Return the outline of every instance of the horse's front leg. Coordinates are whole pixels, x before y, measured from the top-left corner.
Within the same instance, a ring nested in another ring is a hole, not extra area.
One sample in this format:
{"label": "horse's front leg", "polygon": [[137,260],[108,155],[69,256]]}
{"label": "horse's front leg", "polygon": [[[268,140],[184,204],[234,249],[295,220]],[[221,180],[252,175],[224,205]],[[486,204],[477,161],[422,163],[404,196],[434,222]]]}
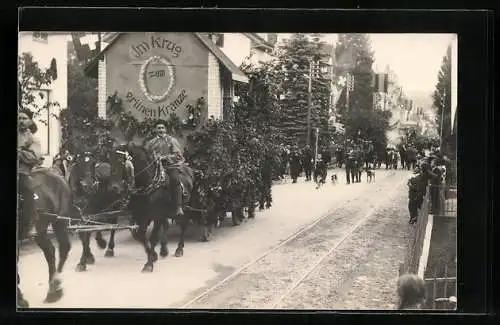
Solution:
{"label": "horse's front leg", "polygon": [[69,252],[71,249],[71,245],[67,229],[66,223],[57,221],[52,224],[58,244],[59,254],[59,261],[57,269],[57,273],[61,273],[63,269],[67,259]]}
{"label": "horse's front leg", "polygon": [[200,225],[202,228],[202,237],[201,235],[200,241],[205,242],[207,242],[211,240],[212,236],[212,229],[213,225],[217,223],[218,216],[217,212],[210,211],[208,212],[201,212]]}
{"label": "horse's front leg", "polygon": [[183,256],[184,250],[183,252],[184,244],[184,237],[187,229],[189,225],[190,219],[189,214],[185,214],[185,215],[181,221],[180,225],[181,229],[181,232],[179,241],[178,246],[175,252],[175,257],[179,257]]}
{"label": "horse's front leg", "polygon": [[76,271],[78,272],[82,272],[87,270],[86,266],[89,264],[91,265],[95,263],[95,259],[90,249],[90,241],[91,233],[89,232],[79,232],[79,237],[82,244],[82,254],[79,262],[76,267]]}
{"label": "horse's front leg", "polygon": [[166,257],[169,255],[168,246],[168,237],[167,233],[169,228],[169,224],[167,219],[166,218],[164,222],[162,222],[162,227],[160,241],[160,256],[162,257]]}
{"label": "horse's front leg", "polygon": [[16,269],[17,275],[17,307],[20,308],[29,308],[29,304],[27,300],[24,297],[19,287],[20,283],[20,278],[18,269],[19,257],[19,246],[20,244],[18,242],[17,255],[17,262],[16,260],[17,266],[17,271]]}
{"label": "horse's front leg", "polygon": [[[114,256],[115,238],[115,233],[116,231],[114,229],[110,231],[110,236],[107,249],[105,253],[105,257],[112,257]],[[118,218],[116,218],[112,220],[113,225],[114,224],[117,224],[118,220]]]}
{"label": "horse's front leg", "polygon": [[150,247],[149,242],[147,236],[147,230],[149,223],[150,222],[140,222],[138,225],[138,229],[133,232],[133,238],[142,244],[144,248],[146,255],[147,259],[147,263],[143,266],[142,272],[152,272],[152,261],[150,264]]}
{"label": "horse's front leg", "polygon": [[114,257],[115,238],[115,231],[114,229],[110,231],[110,237],[108,243],[107,249],[104,256],[107,257]]}
{"label": "horse's front leg", "polygon": [[158,255],[155,250],[155,248],[159,240],[160,236],[161,227],[161,223],[157,221],[154,221],[153,226],[153,228],[150,235],[149,242],[149,247],[147,248],[148,260],[146,264],[144,265],[143,272],[152,272],[154,263],[158,260]]}
{"label": "horse's front leg", "polygon": [[95,235],[95,239],[97,244],[100,249],[105,249],[107,245],[107,243],[103,236],[101,231],[97,231]]}
{"label": "horse's front leg", "polygon": [[45,221],[37,220],[35,224],[36,229],[37,233],[35,240],[37,244],[42,250],[48,265],[48,280],[49,288],[44,302],[48,303],[52,303],[57,301],[61,299],[63,295],[63,291],[61,286],[61,282],[60,278],[56,276],[56,271],[55,248],[47,234],[47,229],[48,225]]}

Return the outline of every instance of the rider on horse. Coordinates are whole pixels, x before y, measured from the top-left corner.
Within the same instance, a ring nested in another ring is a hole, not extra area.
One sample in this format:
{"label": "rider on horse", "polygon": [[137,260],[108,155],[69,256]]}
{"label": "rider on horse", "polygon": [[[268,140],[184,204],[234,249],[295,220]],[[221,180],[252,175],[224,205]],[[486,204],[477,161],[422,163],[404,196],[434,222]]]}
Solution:
{"label": "rider on horse", "polygon": [[[19,191],[23,198],[22,216],[18,216],[18,220],[24,220],[19,225],[21,235],[24,236],[28,230],[27,227],[30,225],[24,224],[26,220],[30,220],[31,217],[35,218],[37,215],[34,198],[33,181],[30,175],[32,169],[40,163],[40,145],[38,141],[34,136],[37,130],[37,125],[32,121],[33,113],[25,109],[20,109],[18,113],[18,185]],[[29,307],[28,303],[24,298],[18,286],[17,289],[17,299],[19,307]],[[19,285],[20,280],[18,273],[17,278],[17,284]],[[17,257],[19,260],[19,253]]]}
{"label": "rider on horse", "polygon": [[167,134],[166,124],[167,123],[161,120],[157,120],[154,125],[156,136],[147,142],[145,146],[146,151],[155,159],[159,158],[167,172],[169,177],[169,185],[172,192],[172,196],[176,209],[176,215],[181,217],[184,213],[182,207],[182,186],[180,180],[180,168],[185,161],[183,156],[181,147],[176,138]]}
{"label": "rider on horse", "polygon": [[36,213],[34,198],[33,183],[32,179],[30,175],[32,169],[40,163],[40,143],[34,136],[37,130],[36,124],[32,120],[33,116],[32,112],[26,109],[19,110],[18,119],[18,173],[19,191],[23,198],[23,212],[26,216],[35,217]]}

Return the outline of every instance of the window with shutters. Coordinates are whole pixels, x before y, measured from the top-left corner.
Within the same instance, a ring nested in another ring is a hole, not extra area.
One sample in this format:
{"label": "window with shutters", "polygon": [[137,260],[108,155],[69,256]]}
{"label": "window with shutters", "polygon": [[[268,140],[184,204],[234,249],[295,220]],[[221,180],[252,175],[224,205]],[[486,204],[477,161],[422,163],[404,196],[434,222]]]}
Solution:
{"label": "window with shutters", "polygon": [[44,32],[33,32],[33,40],[38,42],[47,43],[48,43],[48,33]]}

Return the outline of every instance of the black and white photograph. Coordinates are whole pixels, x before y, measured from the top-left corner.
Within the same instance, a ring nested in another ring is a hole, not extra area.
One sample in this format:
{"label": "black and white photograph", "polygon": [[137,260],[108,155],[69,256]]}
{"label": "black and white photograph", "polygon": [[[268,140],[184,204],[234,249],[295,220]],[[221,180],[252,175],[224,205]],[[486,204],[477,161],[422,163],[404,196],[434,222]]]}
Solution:
{"label": "black and white photograph", "polygon": [[420,33],[290,33],[178,32],[166,31],[123,32],[19,31],[18,36],[18,86],[17,305],[19,309],[140,308],[156,309],[373,310],[457,310],[457,276],[457,79],[459,38],[456,34]]}

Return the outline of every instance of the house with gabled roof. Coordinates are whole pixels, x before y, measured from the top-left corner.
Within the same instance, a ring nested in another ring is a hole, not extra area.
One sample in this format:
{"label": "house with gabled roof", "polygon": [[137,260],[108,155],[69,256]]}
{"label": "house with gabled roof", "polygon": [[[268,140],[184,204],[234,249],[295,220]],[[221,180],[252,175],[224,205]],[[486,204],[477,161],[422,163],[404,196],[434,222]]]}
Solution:
{"label": "house with gabled roof", "polygon": [[101,37],[101,50],[87,66],[85,70],[88,77],[98,78],[98,115],[106,119],[106,99],[115,93],[122,99],[125,109],[139,120],[150,119],[168,119],[172,112],[182,120],[188,118],[187,105],[194,105],[199,98],[203,97],[207,104],[207,110],[201,114],[203,118],[214,117],[221,118],[232,102],[235,83],[248,83],[248,78],[230,58],[217,46],[213,35],[206,33],[146,32],[133,32],[129,33],[103,33]]}

